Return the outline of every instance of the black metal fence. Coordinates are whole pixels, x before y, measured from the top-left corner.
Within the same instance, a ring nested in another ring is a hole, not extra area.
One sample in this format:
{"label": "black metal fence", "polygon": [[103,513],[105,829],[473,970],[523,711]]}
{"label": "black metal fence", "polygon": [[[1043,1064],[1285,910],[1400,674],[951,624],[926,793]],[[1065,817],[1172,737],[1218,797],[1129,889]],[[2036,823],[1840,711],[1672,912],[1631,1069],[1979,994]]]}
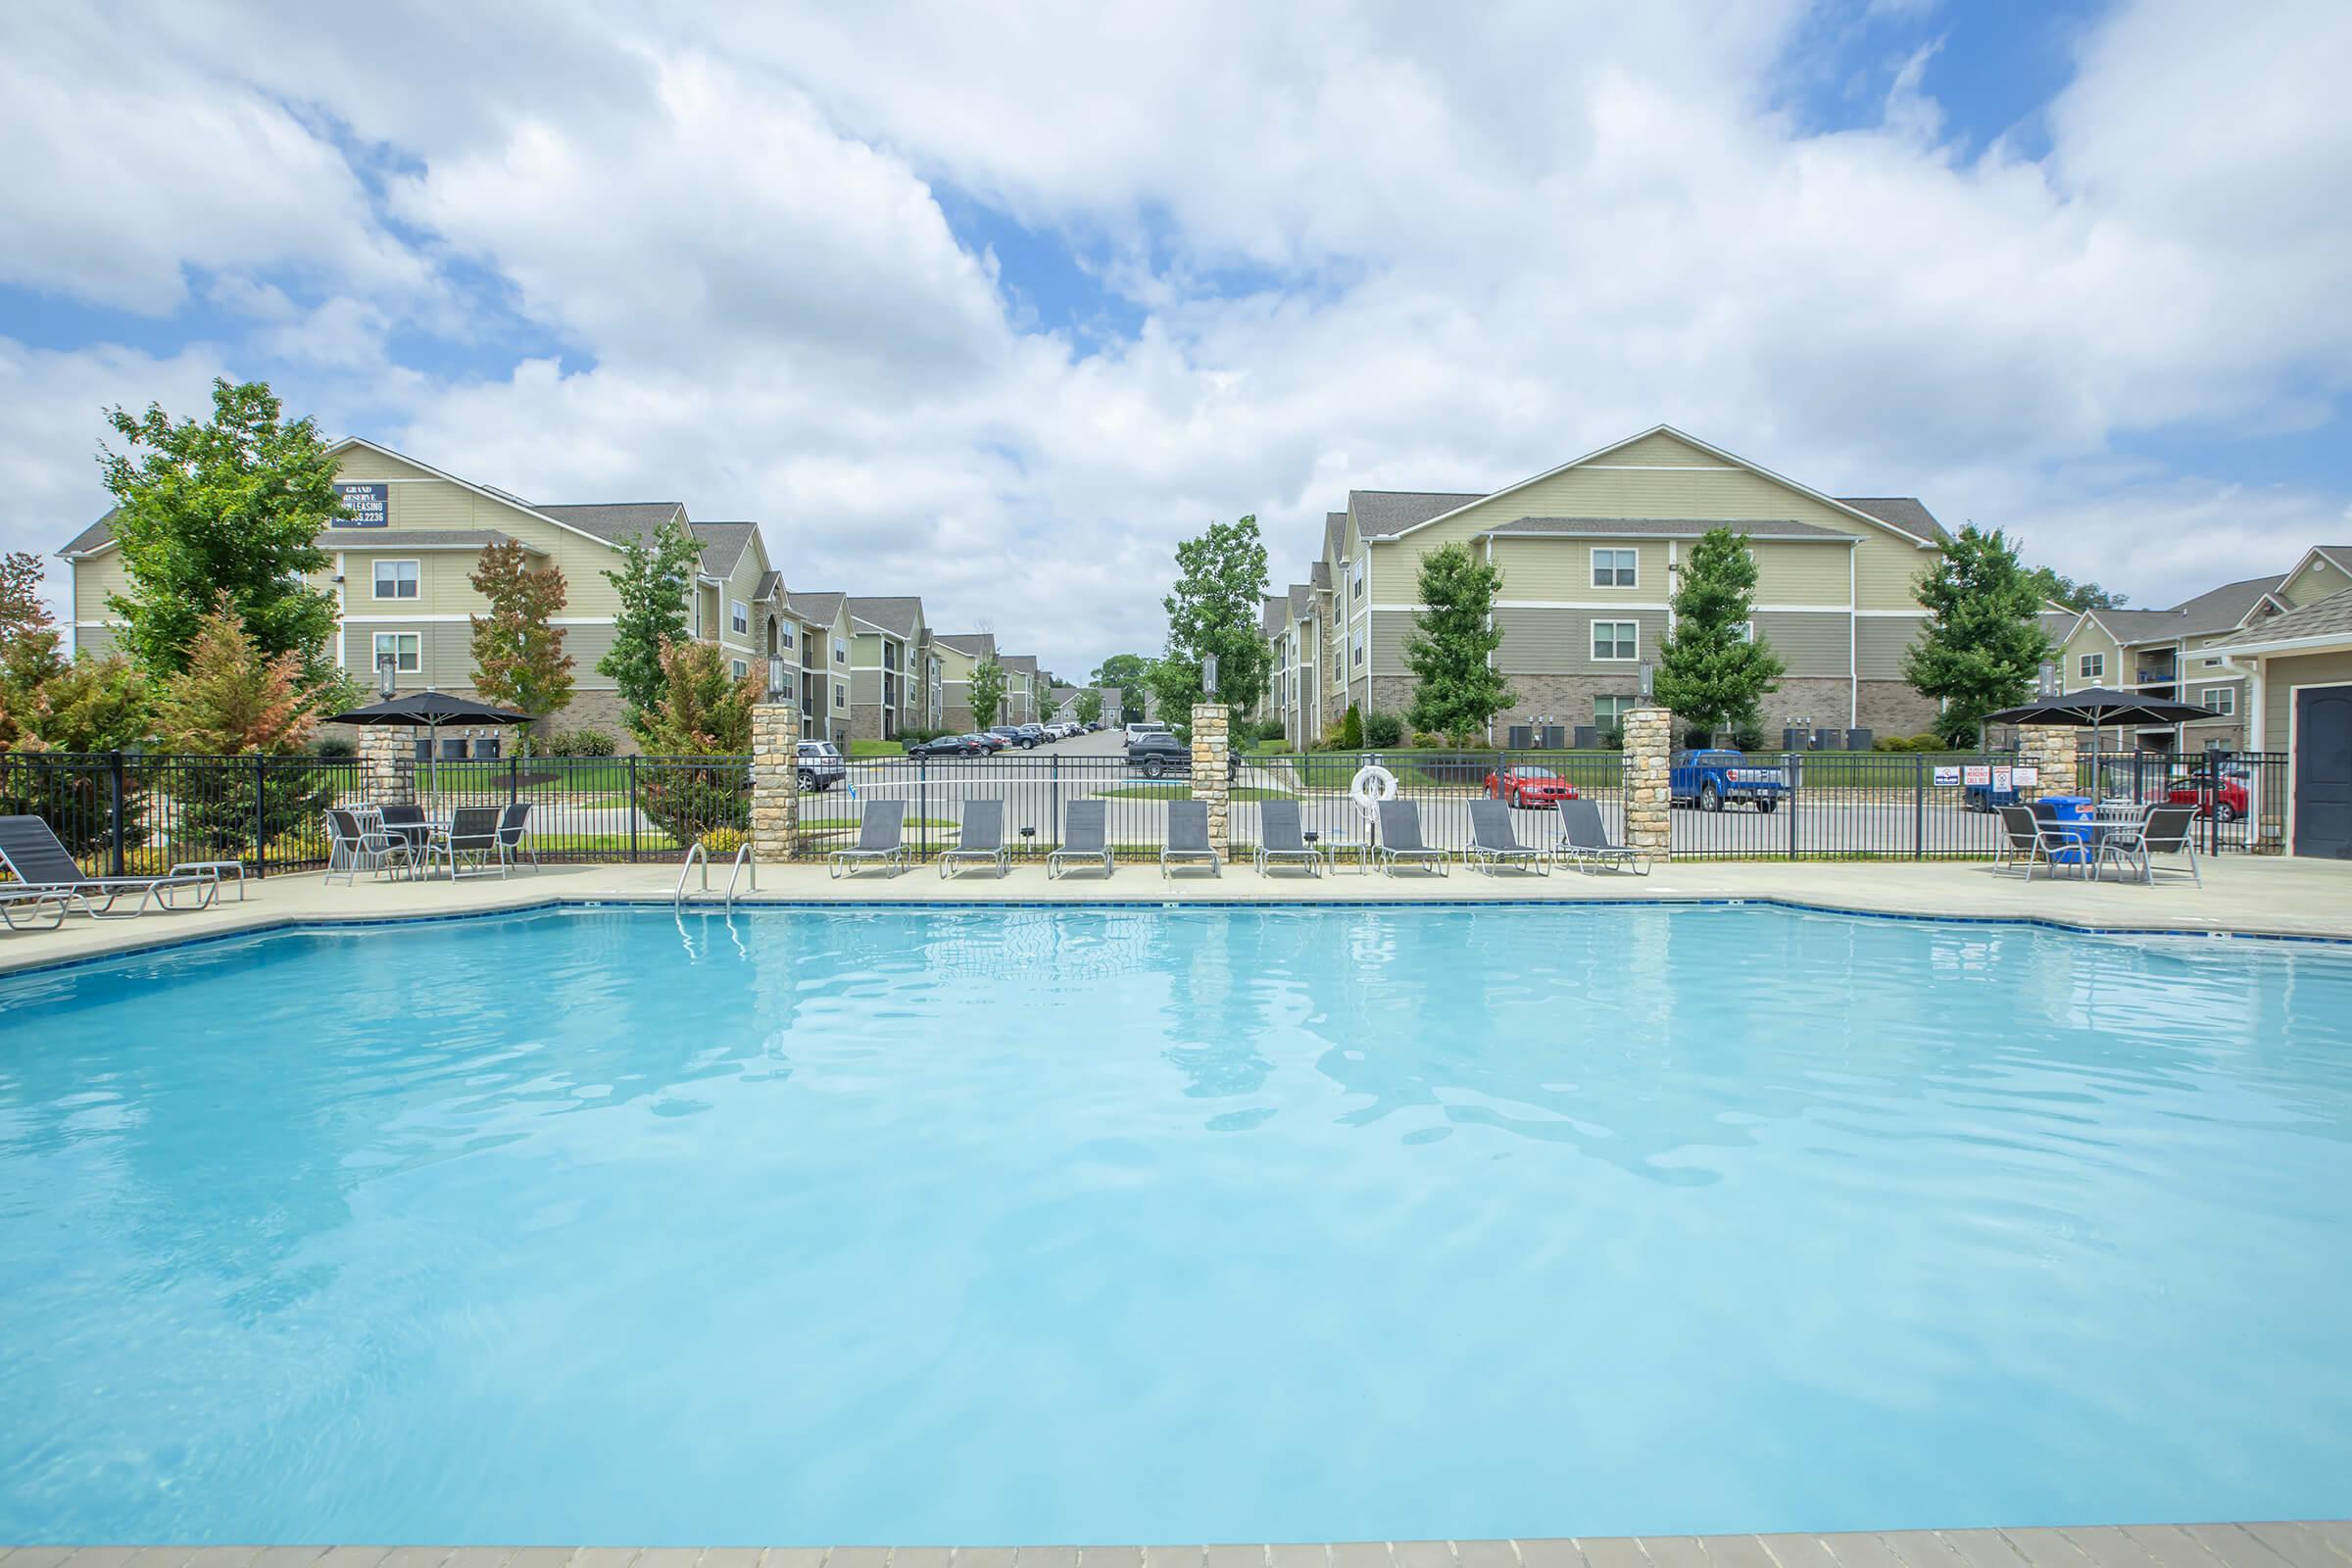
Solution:
{"label": "black metal fence", "polygon": [[2283,854],[2290,774],[2286,753],[2217,751],[2183,754],[2143,751],[2084,753],[2078,760],[2077,793],[2095,799],[2195,807],[2199,848],[2206,853]]}

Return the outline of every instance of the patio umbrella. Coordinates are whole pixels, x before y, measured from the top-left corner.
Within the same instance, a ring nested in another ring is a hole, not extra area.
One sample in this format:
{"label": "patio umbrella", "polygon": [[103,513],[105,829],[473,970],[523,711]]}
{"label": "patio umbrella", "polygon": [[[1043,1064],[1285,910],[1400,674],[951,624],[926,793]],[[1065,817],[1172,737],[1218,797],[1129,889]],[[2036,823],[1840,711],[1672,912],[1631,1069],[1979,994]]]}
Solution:
{"label": "patio umbrella", "polygon": [[429,690],[396,697],[321,719],[325,723],[339,723],[365,727],[383,726],[422,727],[428,729],[429,789],[438,795],[438,730],[443,724],[491,725],[527,724],[531,715],[466,698]]}
{"label": "patio umbrella", "polygon": [[2077,691],[2041,695],[2022,705],[1987,714],[1982,719],[1984,724],[2035,725],[2093,729],[2093,755],[2099,753],[2099,731],[2108,726],[2180,724],[2213,717],[2211,710],[2194,705],[2109,689],[2089,688]]}

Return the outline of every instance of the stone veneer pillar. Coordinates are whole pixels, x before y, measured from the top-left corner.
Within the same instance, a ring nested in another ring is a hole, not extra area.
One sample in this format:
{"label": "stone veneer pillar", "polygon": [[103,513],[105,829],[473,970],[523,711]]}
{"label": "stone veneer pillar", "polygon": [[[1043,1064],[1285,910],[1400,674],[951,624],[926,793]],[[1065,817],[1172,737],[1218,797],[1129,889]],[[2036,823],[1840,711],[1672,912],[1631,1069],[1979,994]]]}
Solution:
{"label": "stone veneer pillar", "polygon": [[378,725],[361,728],[358,746],[361,784],[365,801],[374,805],[410,805],[415,803],[415,747],[418,731],[405,726]]}
{"label": "stone veneer pillar", "polygon": [[751,827],[754,860],[766,864],[790,861],[797,853],[799,793],[797,753],[802,715],[797,708],[785,704],[756,705],[752,717],[752,791]]}
{"label": "stone veneer pillar", "polygon": [[1230,791],[1229,708],[1218,703],[1194,704],[1191,716],[1192,768],[1191,781],[1192,799],[1207,803],[1209,842],[1219,856],[1228,856],[1230,845]]}
{"label": "stone veneer pillar", "polygon": [[1626,847],[1659,861],[1669,859],[1671,835],[1670,756],[1672,713],[1662,707],[1636,708],[1624,714],[1622,769]]}
{"label": "stone veneer pillar", "polygon": [[2035,784],[2017,786],[2019,800],[2030,802],[2044,794],[2071,795],[2078,791],[2081,731],[2074,727],[2028,725],[2018,728],[2018,763],[2038,770]]}

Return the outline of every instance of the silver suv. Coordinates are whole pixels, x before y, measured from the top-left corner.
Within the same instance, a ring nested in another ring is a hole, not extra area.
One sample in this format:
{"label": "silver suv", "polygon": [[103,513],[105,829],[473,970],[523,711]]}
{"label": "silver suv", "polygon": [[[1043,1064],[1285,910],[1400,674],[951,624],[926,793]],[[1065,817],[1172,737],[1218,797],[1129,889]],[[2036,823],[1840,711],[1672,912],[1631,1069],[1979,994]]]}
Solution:
{"label": "silver suv", "polygon": [[801,740],[797,747],[797,781],[803,791],[824,792],[846,777],[846,762],[834,743],[824,741]]}

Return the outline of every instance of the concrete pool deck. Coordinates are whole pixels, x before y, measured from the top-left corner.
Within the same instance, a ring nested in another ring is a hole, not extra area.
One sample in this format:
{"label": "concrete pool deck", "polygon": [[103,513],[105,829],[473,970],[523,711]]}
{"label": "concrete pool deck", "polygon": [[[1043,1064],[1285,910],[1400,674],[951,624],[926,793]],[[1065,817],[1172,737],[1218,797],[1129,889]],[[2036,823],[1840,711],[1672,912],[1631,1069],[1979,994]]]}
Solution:
{"label": "concrete pool deck", "polygon": [[[2203,887],[2170,877],[2156,886],[1997,873],[1985,862],[1686,861],[1659,866],[1649,877],[1612,873],[1484,874],[1455,867],[1451,875],[1341,873],[1310,879],[1292,871],[1262,877],[1244,864],[1214,878],[1196,873],[1163,880],[1153,865],[1125,864],[1110,878],[1082,872],[1049,882],[1041,865],[1018,865],[1004,878],[976,872],[943,880],[930,865],[834,880],[813,863],[760,867],[758,892],[743,894],[738,905],[870,906],[898,904],[1115,904],[1551,903],[1770,901],[1814,908],[1892,915],[2035,920],[2093,930],[2177,934],[2227,934],[2352,941],[2352,862],[2234,856],[2205,860]],[[380,920],[581,903],[626,902],[669,905],[680,872],[675,864],[588,864],[450,882],[371,881],[326,886],[316,872],[249,882],[241,902],[232,883],[216,907],[104,922],[74,915],[58,931],[0,931],[0,972],[235,932],[292,924]],[[724,864],[712,867],[712,894],[697,896],[697,907],[712,907],[728,874]]]}
{"label": "concrete pool deck", "polygon": [[0,1568],[2352,1568],[2352,1526],[2338,1521],[2288,1523],[1785,1535],[1160,1546],[728,1548],[242,1547],[24,1547],[0,1551]]}

